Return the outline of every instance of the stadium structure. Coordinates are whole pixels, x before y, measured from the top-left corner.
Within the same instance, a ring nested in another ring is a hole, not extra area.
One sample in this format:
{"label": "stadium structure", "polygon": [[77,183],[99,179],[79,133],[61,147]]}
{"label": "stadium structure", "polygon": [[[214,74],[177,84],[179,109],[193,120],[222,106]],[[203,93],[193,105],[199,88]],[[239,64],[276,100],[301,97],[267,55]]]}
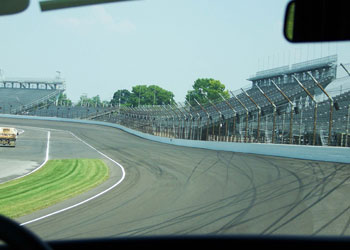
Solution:
{"label": "stadium structure", "polygon": [[20,78],[16,77],[8,78],[0,77],[0,113],[6,114],[29,115],[35,116],[56,117],[87,119],[101,113],[103,113],[111,109],[108,107],[88,106],[89,105],[81,106],[68,105],[65,103],[58,103],[58,98],[66,89],[65,79],[58,77],[50,79],[48,78]]}
{"label": "stadium structure", "polygon": [[47,79],[41,78],[4,78],[0,79],[0,113],[19,114],[28,114],[28,111],[44,103],[50,103],[55,102],[60,94],[65,91],[65,87],[64,80],[60,78]]}
{"label": "stadium structure", "polygon": [[350,146],[349,130],[350,102],[350,90],[345,88],[340,92],[329,91],[333,85],[341,83],[350,83],[350,75],[344,65],[340,64],[348,76],[337,78],[338,63],[337,55],[325,57],[276,68],[258,72],[249,78],[251,86],[235,91],[231,91],[232,96],[228,99],[221,98],[215,101],[209,101],[206,105],[199,103],[195,106],[186,103],[174,105],[127,107],[123,107],[93,117],[93,119],[115,122],[131,128],[155,135],[183,139],[219,141],[293,144],[312,145]]}
{"label": "stadium structure", "polygon": [[[248,78],[250,85],[235,91],[230,91],[231,97],[227,99],[221,98],[217,100],[195,105],[186,102],[181,104],[131,107],[122,106],[110,107],[86,106],[69,106],[57,103],[57,96],[65,90],[64,80],[58,78],[49,80],[27,79],[8,79],[0,81],[0,113],[25,114],[36,116],[58,117],[78,119],[90,119],[116,123],[152,135],[183,139],[234,142],[244,142],[310,145],[350,146],[349,130],[350,126],[350,75],[347,69],[348,64],[338,64],[337,54],[325,57],[284,66],[258,72]],[[336,77],[339,70],[347,74],[342,77]]]}

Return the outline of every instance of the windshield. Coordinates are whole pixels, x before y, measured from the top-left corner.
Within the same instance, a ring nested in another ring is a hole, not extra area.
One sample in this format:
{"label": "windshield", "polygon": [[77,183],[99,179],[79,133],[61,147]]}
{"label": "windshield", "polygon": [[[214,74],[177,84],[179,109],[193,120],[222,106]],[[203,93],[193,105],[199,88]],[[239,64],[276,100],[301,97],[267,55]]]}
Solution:
{"label": "windshield", "polygon": [[349,235],[349,192],[350,65],[349,42],[289,43],[283,36],[284,15],[288,1],[274,0],[263,1],[147,0],[104,4],[42,12],[38,1],[32,1],[28,9],[19,14],[0,17],[0,212],[26,226],[45,240],[132,236],[171,235],[285,235]]}

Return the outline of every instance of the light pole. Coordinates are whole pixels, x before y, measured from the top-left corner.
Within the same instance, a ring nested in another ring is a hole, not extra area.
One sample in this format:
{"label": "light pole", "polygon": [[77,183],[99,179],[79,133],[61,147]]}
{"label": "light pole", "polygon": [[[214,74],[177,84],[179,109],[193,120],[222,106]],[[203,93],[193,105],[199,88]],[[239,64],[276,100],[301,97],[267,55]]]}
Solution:
{"label": "light pole", "polygon": [[139,87],[139,97],[138,106],[140,106],[140,102],[141,92],[141,84]]}

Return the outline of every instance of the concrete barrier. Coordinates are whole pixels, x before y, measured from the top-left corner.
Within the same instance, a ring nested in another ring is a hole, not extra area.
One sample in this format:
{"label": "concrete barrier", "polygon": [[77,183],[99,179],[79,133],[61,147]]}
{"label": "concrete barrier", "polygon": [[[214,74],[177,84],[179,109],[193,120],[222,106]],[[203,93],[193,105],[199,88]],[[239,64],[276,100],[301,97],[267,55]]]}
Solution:
{"label": "concrete barrier", "polygon": [[284,157],[300,159],[334,162],[345,163],[350,163],[350,148],[340,147],[316,146],[295,145],[277,144],[247,143],[223,142],[202,141],[178,139],[155,136],[130,129],[121,125],[106,122],[86,120],[71,119],[65,118],[47,117],[25,116],[0,114],[0,117],[6,118],[27,119],[36,120],[57,121],[99,125],[112,127],[120,129],[126,132],[142,138],[158,142],[181,146],[206,149],[245,153],[259,154],[264,155]]}

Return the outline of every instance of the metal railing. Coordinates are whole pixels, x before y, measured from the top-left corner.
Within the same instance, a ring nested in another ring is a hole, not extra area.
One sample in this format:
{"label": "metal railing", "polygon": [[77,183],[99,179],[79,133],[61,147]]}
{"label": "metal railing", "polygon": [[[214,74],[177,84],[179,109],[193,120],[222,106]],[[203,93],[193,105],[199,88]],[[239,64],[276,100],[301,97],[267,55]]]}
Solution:
{"label": "metal railing", "polygon": [[[350,90],[343,92],[336,96],[330,96],[324,88],[334,79],[327,76],[316,80],[310,71],[308,77],[293,75],[294,85],[279,84],[271,80],[271,86],[245,88],[232,92],[230,98],[221,97],[217,100],[210,100],[205,104],[195,99],[196,105],[188,103],[169,105],[146,105],[135,107],[119,106],[106,109],[96,109],[84,107],[76,107],[54,106],[32,110],[33,115],[51,116],[100,120],[114,123],[118,123],[127,127],[153,135],[180,139],[195,140],[258,143],[292,144],[307,145],[350,146]],[[328,97],[320,102],[316,95],[320,92]],[[350,82],[350,74],[343,79]]]}
{"label": "metal railing", "polygon": [[[101,120],[115,122],[137,130],[159,136],[183,139],[216,141],[237,142],[248,142],[311,145],[350,146],[349,134],[350,124],[350,90],[327,100],[317,102],[314,96],[317,89],[327,84],[323,82],[315,82],[311,74],[308,80],[302,81],[295,76],[296,83],[293,88],[286,89],[271,81],[274,87],[267,89],[257,88],[232,92],[232,97],[225,99],[222,95],[220,99],[203,104],[196,100],[196,107],[187,103],[181,105],[125,107],[118,107],[116,112],[107,113],[95,118]],[[331,81],[325,77],[324,81]]]}

